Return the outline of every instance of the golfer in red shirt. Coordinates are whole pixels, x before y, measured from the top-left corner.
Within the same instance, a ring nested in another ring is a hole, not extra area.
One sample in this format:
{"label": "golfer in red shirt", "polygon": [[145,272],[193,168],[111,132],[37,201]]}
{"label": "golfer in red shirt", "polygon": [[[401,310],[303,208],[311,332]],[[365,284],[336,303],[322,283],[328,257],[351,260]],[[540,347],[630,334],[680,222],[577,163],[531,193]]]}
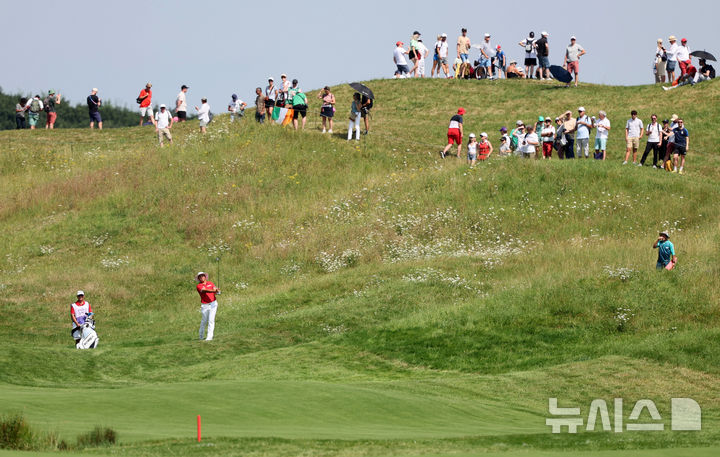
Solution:
{"label": "golfer in red shirt", "polygon": [[451,118],[447,133],[448,143],[440,154],[443,160],[454,142],[457,146],[457,157],[461,157],[461,152],[463,133],[463,116],[466,112],[464,108],[460,107],[455,115]]}
{"label": "golfer in red shirt", "polygon": [[[211,341],[213,338],[215,321],[215,317],[217,309],[217,301],[215,295],[221,293],[213,283],[207,280],[208,275],[204,272],[199,272],[196,276],[197,283],[197,290],[201,299],[201,310],[202,318],[199,333],[199,340]],[[207,334],[204,339],[204,330],[207,325]]]}

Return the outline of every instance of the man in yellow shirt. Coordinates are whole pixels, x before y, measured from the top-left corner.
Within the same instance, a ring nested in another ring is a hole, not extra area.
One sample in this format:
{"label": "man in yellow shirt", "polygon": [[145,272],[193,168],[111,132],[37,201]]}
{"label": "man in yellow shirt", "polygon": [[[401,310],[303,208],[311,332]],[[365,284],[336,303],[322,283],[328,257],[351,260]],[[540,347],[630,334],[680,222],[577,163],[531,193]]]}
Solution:
{"label": "man in yellow shirt", "polygon": [[460,69],[458,73],[460,75],[465,75],[465,73],[468,69],[469,65],[469,51],[471,47],[471,42],[467,34],[467,29],[462,27],[461,32],[461,36],[458,37],[457,46],[457,57],[461,60],[461,64]]}

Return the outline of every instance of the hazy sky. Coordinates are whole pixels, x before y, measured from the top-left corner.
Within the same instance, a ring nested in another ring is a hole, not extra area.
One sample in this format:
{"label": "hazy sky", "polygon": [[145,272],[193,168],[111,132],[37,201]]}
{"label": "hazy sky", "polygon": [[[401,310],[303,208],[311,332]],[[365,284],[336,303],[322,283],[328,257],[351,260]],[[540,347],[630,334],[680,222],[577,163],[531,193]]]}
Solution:
{"label": "hazy sky", "polygon": [[714,32],[720,3],[708,0],[688,2],[611,0],[597,1],[425,1],[402,2],[371,0],[353,2],[337,1],[275,1],[271,2],[235,0],[124,0],[113,2],[78,0],[42,0],[26,1],[0,0],[4,41],[0,55],[3,64],[0,85],[5,92],[46,93],[50,87],[70,98],[72,102],[83,102],[92,87],[99,87],[101,98],[132,107],[140,90],[149,81],[153,83],[154,103],[173,104],[181,83],[189,85],[188,100],[192,107],[204,95],[215,112],[223,111],[233,92],[252,105],[255,86],[264,86],[269,75],[278,80],[281,73],[300,80],[300,86],[305,90],[352,81],[388,77],[393,75],[392,51],[397,40],[407,43],[413,30],[421,31],[426,45],[433,45],[436,35],[446,31],[453,50],[461,26],[468,28],[471,41],[480,43],[484,32],[492,33],[492,45],[501,44],[511,58],[522,60],[525,51],[517,44],[530,30],[550,32],[550,63],[560,63],[570,36],[574,34],[589,53],[581,61],[581,79],[598,83],[629,85],[652,83],[651,64],[657,38],[687,37],[691,50],[704,49],[720,55],[720,41]]}

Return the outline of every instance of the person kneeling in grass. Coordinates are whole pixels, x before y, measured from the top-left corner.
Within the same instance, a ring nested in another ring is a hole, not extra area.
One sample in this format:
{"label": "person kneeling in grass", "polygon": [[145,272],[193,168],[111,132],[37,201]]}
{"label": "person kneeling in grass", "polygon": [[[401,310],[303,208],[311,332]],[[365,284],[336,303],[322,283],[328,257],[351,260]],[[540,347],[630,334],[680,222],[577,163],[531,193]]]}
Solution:
{"label": "person kneeling in grass", "polygon": [[658,249],[658,258],[656,266],[656,270],[669,269],[667,270],[673,269],[677,262],[677,255],[676,257],[673,243],[669,241],[669,235],[667,231],[661,231],[657,239],[653,245],[653,249]]}

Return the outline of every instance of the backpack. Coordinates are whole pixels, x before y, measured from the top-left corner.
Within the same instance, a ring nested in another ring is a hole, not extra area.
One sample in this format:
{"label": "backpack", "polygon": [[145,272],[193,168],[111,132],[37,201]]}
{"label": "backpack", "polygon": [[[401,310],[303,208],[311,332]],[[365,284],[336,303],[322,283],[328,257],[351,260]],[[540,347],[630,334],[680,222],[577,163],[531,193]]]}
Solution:
{"label": "backpack", "polygon": [[528,38],[524,41],[526,41],[525,50],[527,53],[531,53],[533,49],[534,45],[534,42],[529,38]]}
{"label": "backpack", "polygon": [[36,113],[38,113],[41,109],[40,104],[40,100],[35,98],[33,98],[30,104],[30,111]]}
{"label": "backpack", "polygon": [[44,105],[43,109],[46,113],[50,112],[51,106],[50,107],[52,97],[48,96],[48,97],[44,99],[43,103]]}

